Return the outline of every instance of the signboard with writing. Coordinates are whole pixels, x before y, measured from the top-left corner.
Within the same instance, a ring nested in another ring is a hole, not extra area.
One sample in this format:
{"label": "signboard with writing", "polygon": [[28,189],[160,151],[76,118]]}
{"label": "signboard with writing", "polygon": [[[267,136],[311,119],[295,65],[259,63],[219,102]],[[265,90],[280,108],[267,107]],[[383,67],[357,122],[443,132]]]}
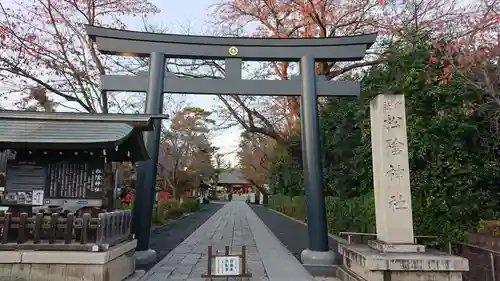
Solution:
{"label": "signboard with writing", "polygon": [[240,265],[240,257],[238,256],[216,256],[215,259],[215,271],[214,275],[221,276],[228,276],[228,275],[232,276],[239,275],[241,274]]}
{"label": "signboard with writing", "polygon": [[37,206],[46,204],[47,200],[56,198],[63,199],[100,199],[104,190],[104,161],[98,160],[87,162],[74,162],[64,161],[52,163],[44,161],[24,161],[12,159],[7,161],[6,170],[6,180],[4,196],[4,203],[8,204],[31,205]]}
{"label": "signboard with writing", "polygon": [[61,162],[59,163],[48,164],[49,181],[48,188],[49,197],[68,198],[87,198],[89,194],[102,192],[104,184],[104,162],[84,163],[75,163]]}
{"label": "signboard with writing", "polygon": [[241,254],[231,254],[229,250],[229,246],[225,246],[225,250],[223,255],[213,254],[212,246],[208,246],[208,257],[207,272],[206,274],[202,274],[201,278],[208,278],[219,277],[230,277],[245,278],[250,277],[253,275],[247,271],[246,248],[245,246],[242,246]]}
{"label": "signboard with writing", "polygon": [[5,190],[10,193],[11,192],[15,193],[18,192],[30,192],[36,190],[44,189],[46,184],[47,174],[47,167],[38,163],[33,162],[9,160],[7,163],[6,183]]}

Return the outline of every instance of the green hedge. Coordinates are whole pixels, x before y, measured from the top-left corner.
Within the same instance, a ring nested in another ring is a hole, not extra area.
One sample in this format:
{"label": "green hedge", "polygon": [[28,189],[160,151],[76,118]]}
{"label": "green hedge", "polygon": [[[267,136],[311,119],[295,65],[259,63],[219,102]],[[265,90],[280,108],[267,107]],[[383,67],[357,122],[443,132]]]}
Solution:
{"label": "green hedge", "polygon": [[[330,233],[335,234],[342,231],[362,232],[371,233],[375,232],[375,211],[373,195],[369,194],[364,196],[345,200],[334,197],[325,197],[328,229]],[[269,197],[269,207],[275,210],[283,213],[287,215],[303,221],[307,221],[305,203],[304,197],[300,196],[291,197],[284,195],[274,195]]]}
{"label": "green hedge", "polygon": [[199,200],[195,197],[188,197],[186,199],[185,197],[183,204],[182,202],[181,206],[186,212],[195,212],[199,210],[200,206]]}
{"label": "green hedge", "polygon": [[[362,196],[346,199],[335,197],[325,197],[328,229],[329,233],[336,234],[340,232],[353,232],[376,233],[375,220],[375,210],[373,194],[370,193]],[[463,240],[467,233],[479,226],[473,221],[468,224],[459,224],[447,215],[440,215],[436,216],[435,210],[432,205],[428,207],[420,205],[416,205],[413,210],[414,231],[416,235],[433,236],[437,236],[438,240],[425,241],[434,245],[438,245],[448,241],[458,241]],[[291,197],[284,195],[274,195],[270,198],[268,206],[275,210],[302,221],[306,221],[306,210],[304,197],[301,196]],[[479,225],[480,231],[491,233],[500,236],[500,229],[498,221],[483,221]]]}
{"label": "green hedge", "polygon": [[[200,207],[200,203],[195,197],[189,197],[183,200],[185,201],[182,203],[178,200],[173,199],[163,200],[159,200],[156,208],[153,212],[152,217],[152,222],[155,224],[164,224],[168,220],[177,218],[181,216],[185,213],[190,213],[194,212],[199,211]],[[133,209],[133,203],[129,204],[122,204],[120,209],[124,210],[129,209]]]}
{"label": "green hedge", "polygon": [[175,209],[180,208],[180,205],[178,201],[170,199],[170,200],[159,200],[156,209],[157,210],[153,212],[153,223],[159,224],[163,224],[165,223],[167,211],[171,209]]}
{"label": "green hedge", "polygon": [[199,201],[194,198],[189,197],[183,200],[185,201],[182,203],[178,200],[171,199],[167,200],[160,200],[157,205],[156,212],[153,213],[153,222],[157,224],[163,224],[167,221],[173,219],[179,218],[185,213],[190,213],[198,211],[200,207]]}

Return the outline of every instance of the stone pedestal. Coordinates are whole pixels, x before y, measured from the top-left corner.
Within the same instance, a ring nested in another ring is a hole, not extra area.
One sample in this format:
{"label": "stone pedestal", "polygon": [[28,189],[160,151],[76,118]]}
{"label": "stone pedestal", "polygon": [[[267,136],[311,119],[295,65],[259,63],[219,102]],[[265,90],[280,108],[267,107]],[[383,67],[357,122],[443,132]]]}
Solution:
{"label": "stone pedestal", "polygon": [[392,244],[377,240],[373,241],[369,241],[368,244],[370,247],[381,252],[390,253],[414,253],[425,252],[425,247],[424,245],[412,244],[411,243],[405,244],[400,243],[396,244]]}
{"label": "stone pedestal", "polygon": [[0,251],[0,280],[59,281],[121,281],[135,273],[135,260],[133,256],[137,242],[133,240],[116,245],[105,252],[86,252],[64,251]]}
{"label": "stone pedestal", "polygon": [[342,272],[343,280],[349,280],[394,281],[462,281],[462,272],[468,271],[468,263],[467,259],[450,255],[440,252],[426,250],[425,246],[416,244],[414,240],[407,138],[405,104],[404,95],[379,95],[370,102],[372,154],[377,240],[369,241],[368,245],[340,245],[338,250],[342,257],[346,271]]}
{"label": "stone pedestal", "polygon": [[149,250],[141,251],[136,251],[134,254],[135,263],[138,265],[146,265],[150,264],[155,263],[157,259],[157,255],[156,251],[152,249],[147,249]]}
{"label": "stone pedestal", "polygon": [[313,251],[312,251],[308,249],[304,249],[301,253],[301,260],[304,265],[315,265],[330,266],[334,264],[335,263],[336,253],[332,251],[323,252]]}
{"label": "stone pedestal", "polygon": [[383,281],[462,281],[462,272],[469,271],[467,259],[431,250],[425,252],[417,253],[405,252],[407,253],[382,252],[374,249],[367,245],[345,245],[339,244],[339,252],[342,256],[344,265],[348,272],[342,276],[338,276],[344,281],[350,280]]}

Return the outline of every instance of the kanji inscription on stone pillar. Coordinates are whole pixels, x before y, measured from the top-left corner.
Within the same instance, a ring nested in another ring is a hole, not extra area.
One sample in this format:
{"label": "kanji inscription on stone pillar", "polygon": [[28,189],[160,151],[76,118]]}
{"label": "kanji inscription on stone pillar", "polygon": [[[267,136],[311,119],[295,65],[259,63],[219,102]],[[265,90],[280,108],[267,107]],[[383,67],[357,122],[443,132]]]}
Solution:
{"label": "kanji inscription on stone pillar", "polygon": [[376,213],[377,240],[390,244],[414,244],[414,238],[412,212],[407,138],[405,104],[404,95],[379,95],[371,101],[370,106],[372,150],[373,176]]}

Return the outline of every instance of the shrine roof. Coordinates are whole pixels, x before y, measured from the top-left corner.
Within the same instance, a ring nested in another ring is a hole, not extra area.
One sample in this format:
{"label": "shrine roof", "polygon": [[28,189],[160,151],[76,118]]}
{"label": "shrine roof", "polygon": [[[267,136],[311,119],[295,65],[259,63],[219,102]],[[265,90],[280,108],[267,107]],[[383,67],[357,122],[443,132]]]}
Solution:
{"label": "shrine roof", "polygon": [[31,149],[66,150],[105,149],[116,150],[113,154],[116,161],[128,159],[137,161],[149,159],[143,138],[142,131],[151,131],[155,128],[153,120],[167,118],[163,115],[142,115],[108,114],[60,113],[25,112],[13,111],[0,111],[0,149]]}
{"label": "shrine roof", "polygon": [[245,184],[250,183],[245,178],[241,171],[236,169],[229,169],[222,171],[219,176],[219,178],[217,182],[219,184]]}
{"label": "shrine roof", "polygon": [[168,119],[168,115],[158,114],[159,115],[149,114],[114,114],[92,113],[64,112],[38,112],[22,111],[0,110],[0,120],[12,120],[25,121],[29,120],[52,121],[89,122],[100,122],[125,123],[136,128],[150,131],[154,129],[154,119]]}

